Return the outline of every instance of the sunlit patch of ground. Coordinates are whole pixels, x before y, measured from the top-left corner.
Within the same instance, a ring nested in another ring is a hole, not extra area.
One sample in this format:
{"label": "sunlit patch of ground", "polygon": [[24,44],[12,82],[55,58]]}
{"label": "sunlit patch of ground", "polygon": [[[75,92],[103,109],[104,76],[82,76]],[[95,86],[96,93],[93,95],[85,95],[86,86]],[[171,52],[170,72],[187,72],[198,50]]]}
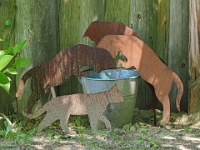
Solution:
{"label": "sunlit patch of ground", "polygon": [[[99,150],[111,149],[115,150],[128,149],[134,150],[143,149],[157,149],[164,150],[162,149],[189,150],[200,150],[200,117],[199,113],[188,115],[182,112],[177,114],[178,113],[171,113],[170,123],[165,127],[160,128],[153,125],[154,122],[153,111],[148,111],[140,110],[136,109],[134,115],[133,119],[133,123],[128,124],[121,128],[116,128],[111,131],[103,130],[92,132],[88,124],[87,118],[84,118],[82,122],[82,126],[78,127],[75,124],[73,119],[71,119],[71,123],[69,125],[71,129],[77,133],[71,136],[62,135],[59,125],[59,122],[57,122],[52,125],[44,130],[41,135],[35,136],[37,125],[35,126],[31,123],[26,123],[22,124],[22,133],[28,134],[29,130],[33,130],[33,134],[30,134],[30,138],[28,142],[22,141],[11,141],[3,139],[0,142],[0,149],[11,150],[21,149],[28,150],[34,149],[41,150],[45,149],[66,150],[92,150],[90,149]],[[162,118],[162,112],[157,110],[156,112],[157,116],[157,122]],[[39,122],[37,119],[37,124],[41,121],[39,118]]]}

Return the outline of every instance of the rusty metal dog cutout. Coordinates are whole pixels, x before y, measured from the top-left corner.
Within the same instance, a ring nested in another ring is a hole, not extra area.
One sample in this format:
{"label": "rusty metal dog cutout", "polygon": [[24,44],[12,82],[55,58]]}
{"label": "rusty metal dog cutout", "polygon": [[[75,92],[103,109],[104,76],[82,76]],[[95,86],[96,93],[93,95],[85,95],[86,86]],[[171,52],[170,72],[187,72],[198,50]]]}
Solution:
{"label": "rusty metal dog cutout", "polygon": [[[104,36],[109,35],[129,35],[139,37],[137,33],[130,28],[124,24],[120,22],[113,22],[97,21],[93,21],[88,27],[86,31],[83,36],[84,37],[88,37],[97,44],[99,43],[99,42]],[[152,103],[146,107],[147,110],[151,109],[155,109],[156,106],[158,102],[158,100],[155,93],[154,87],[152,85],[145,81],[149,87],[152,93]],[[163,63],[165,62],[160,58]]]}
{"label": "rusty metal dog cutout", "polygon": [[130,28],[124,24],[120,22],[111,22],[97,21],[93,21],[88,27],[86,31],[83,36],[84,37],[88,37],[97,44],[98,44],[101,39],[106,35],[130,35],[138,37],[137,33],[135,32]]}
{"label": "rusty metal dog cutout", "polygon": [[111,130],[111,126],[110,122],[104,114],[109,103],[119,103],[123,101],[123,97],[120,91],[118,90],[117,85],[114,85],[110,90],[103,92],[96,93],[90,94],[75,94],[63,96],[60,96],[51,100],[44,105],[38,111],[33,114],[24,114],[27,118],[33,119],[39,116],[45,112],[47,110],[47,114],[39,125],[37,132],[38,133],[39,133],[46,127],[55,121],[59,119],[62,130],[67,133],[70,133],[68,127],[67,128],[69,116],[72,115],[84,115],[88,114],[89,119],[91,128],[92,130],[96,130],[98,126],[98,120],[103,121],[105,124],[107,129]]}
{"label": "rusty metal dog cutout", "polygon": [[79,44],[67,49],[62,51],[59,53],[52,59],[31,69],[25,73],[20,81],[19,86],[19,88],[16,94],[16,97],[19,97],[22,92],[24,88],[25,83],[28,78],[32,77],[31,84],[32,93],[31,94],[28,100],[27,106],[25,111],[29,113],[30,113],[32,108],[36,101],[37,101],[45,94],[47,89],[53,86],[55,86],[60,85],[68,80],[72,74],[76,76],[79,76],[86,75],[87,72],[81,72],[84,67],[89,65],[94,71],[99,72],[103,70],[111,68],[115,68],[112,56],[111,55],[107,50],[100,48],[96,48],[81,44]]}
{"label": "rusty metal dog cutout", "polygon": [[163,107],[163,117],[161,121],[160,121],[158,125],[162,126],[168,123],[170,118],[170,103],[168,95],[171,90],[172,86],[172,83],[175,82],[177,86],[178,90],[176,101],[176,105],[179,112],[180,110],[180,100],[182,96],[183,92],[183,86],[182,82],[176,73],[169,69],[158,57],[153,50],[149,47],[142,41],[136,37],[132,36],[118,35],[106,35],[108,36],[104,36],[97,46],[97,47],[106,49],[107,50],[111,53],[112,57],[115,57],[119,51],[121,51],[128,61],[127,62],[123,62],[119,60],[118,63],[121,63],[123,67],[128,68],[132,67],[133,66],[137,69],[141,77],[147,82],[153,85],[155,90],[156,95],[159,101],[162,103]]}

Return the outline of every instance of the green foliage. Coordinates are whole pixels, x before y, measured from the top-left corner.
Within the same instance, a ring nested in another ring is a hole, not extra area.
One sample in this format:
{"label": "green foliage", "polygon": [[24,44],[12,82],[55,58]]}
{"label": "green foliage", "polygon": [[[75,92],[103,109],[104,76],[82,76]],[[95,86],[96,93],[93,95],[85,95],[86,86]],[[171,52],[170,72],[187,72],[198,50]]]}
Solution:
{"label": "green foliage", "polygon": [[12,126],[7,123],[9,122],[5,121],[4,120],[4,124],[6,128],[5,130],[0,130],[0,135],[5,137],[6,139],[8,135],[11,131],[12,129]]}
{"label": "green foliage", "polygon": [[13,22],[17,8],[16,4],[13,9],[14,9],[14,13],[12,19],[10,19],[6,20],[4,24],[6,29],[7,27],[9,30],[5,37],[5,39],[0,38],[0,42],[3,42],[4,49],[2,50],[0,50],[0,87],[2,87],[8,94],[10,89],[10,84],[11,80],[8,76],[9,74],[14,75],[15,75],[19,72],[17,72],[17,67],[19,68],[27,66],[30,62],[28,59],[24,58],[20,58],[16,59],[16,58],[26,43],[26,40],[23,40],[18,43],[12,47],[11,45],[10,47],[10,41],[11,33]]}
{"label": "green foliage", "polygon": [[[26,42],[26,40],[23,40],[21,41],[13,47],[9,47],[4,50],[0,50],[0,85],[5,91],[9,93],[10,85],[10,78],[5,74],[9,74],[16,75],[17,73],[16,67],[20,67],[18,68],[27,66],[30,62],[28,59],[24,58],[20,58],[16,59],[17,54],[21,51]],[[7,47],[7,45],[3,45],[6,47]],[[2,38],[1,41],[3,41]]]}

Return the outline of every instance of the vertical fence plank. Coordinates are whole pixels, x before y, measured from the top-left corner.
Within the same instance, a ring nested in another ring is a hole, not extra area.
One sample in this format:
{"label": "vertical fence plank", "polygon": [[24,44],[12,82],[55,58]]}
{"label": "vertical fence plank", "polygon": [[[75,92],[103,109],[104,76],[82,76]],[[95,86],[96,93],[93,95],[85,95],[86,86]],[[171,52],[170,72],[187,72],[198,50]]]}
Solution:
{"label": "vertical fence plank", "polygon": [[92,46],[94,46],[94,42],[92,41],[88,38],[82,38],[83,35],[90,24],[92,22],[98,20],[103,20],[104,18],[104,1],[100,0],[101,1],[91,0],[83,0],[85,1],[81,1],[80,12],[80,28],[79,43],[86,44]]}
{"label": "vertical fence plank", "polygon": [[[88,0],[83,0],[85,1],[79,0],[69,0],[67,1],[61,0],[60,6],[60,10],[59,14],[60,18],[60,50],[64,49],[65,48],[70,47],[74,45],[82,43],[82,44],[86,44],[92,46],[94,46],[94,42],[93,42],[88,38],[82,38],[83,35],[89,25],[92,21],[99,20],[103,20],[104,16],[104,1]],[[68,82],[60,86],[59,90],[60,95],[82,92],[82,87],[81,85],[75,76],[72,76]]]}
{"label": "vertical fence plank", "polygon": [[[77,44],[79,43],[79,38],[78,40],[79,35],[80,19],[80,0],[70,0],[66,1],[64,0],[60,0],[59,9],[59,37],[60,51]],[[77,82],[78,82],[77,79],[73,75],[67,82],[59,86],[59,95],[63,95],[68,94],[66,95],[73,93],[73,91],[79,91],[79,89],[75,90],[74,89],[72,86],[75,83],[78,89],[80,87]]]}
{"label": "vertical fence plank", "polygon": [[[18,9],[16,17],[16,25],[15,34],[16,36],[15,41],[18,42],[21,40],[25,39],[28,41],[23,50],[20,56],[30,59],[31,63],[31,66],[21,70],[19,76],[17,77],[17,81],[18,83],[21,78],[21,77],[25,72],[27,70],[54,57],[56,55],[57,51],[58,44],[57,43],[58,37],[57,32],[58,34],[57,27],[58,29],[57,22],[58,24],[57,5],[57,0],[30,1],[22,0],[16,0],[17,5]],[[28,98],[31,92],[30,85],[30,78],[29,81],[25,86],[23,94],[18,99],[19,114],[25,107],[28,99]]]}
{"label": "vertical fence plank", "polygon": [[[156,10],[154,9],[155,5],[155,0],[148,0],[150,1],[142,0],[138,1],[132,0],[130,2],[130,19],[129,23],[131,28],[138,33],[139,37],[148,45],[152,48],[155,49],[156,45],[156,33],[157,29],[156,24]],[[143,109],[144,109],[147,104],[151,103],[151,95],[149,87],[146,84],[141,78],[139,81],[138,94],[137,98],[136,107]]]}
{"label": "vertical fence plank", "polygon": [[123,1],[125,0],[108,0],[110,1],[105,1],[105,8],[106,6],[105,13],[105,19],[106,21],[117,22],[121,22],[127,25],[128,27],[129,22],[130,6],[130,0],[126,0],[126,2]]}
{"label": "vertical fence plank", "polygon": [[157,10],[157,17],[156,28],[157,26],[156,42],[155,51],[158,56],[163,59],[166,64],[168,63],[168,55],[169,37],[169,33],[170,15],[170,1],[168,0],[159,0],[155,6],[154,4],[154,8],[156,12]]}
{"label": "vertical fence plank", "polygon": [[189,91],[190,91],[189,95],[190,95],[188,110],[189,113],[193,113],[199,111],[200,109],[200,79],[199,75],[200,67],[200,27],[200,0],[190,0],[190,29],[189,27],[190,33],[190,39],[189,60],[189,70],[190,80],[189,84],[190,86]]}
{"label": "vertical fence plank", "polygon": [[[10,1],[6,0],[1,0],[0,3],[0,12],[1,16],[0,29],[0,38],[5,39],[10,38],[11,42],[10,45],[13,46],[14,44],[14,29],[11,30],[11,37],[8,37],[8,33],[10,29],[10,28],[5,29],[5,21],[10,19],[15,19],[13,18],[14,12],[14,8],[15,2],[11,0]],[[16,105],[14,105],[14,107],[13,109],[13,104],[15,104],[16,104],[16,100],[15,96],[16,88],[15,83],[16,81],[14,76],[11,76],[9,75],[12,81],[11,82],[10,94],[9,94],[6,92],[0,87],[0,112],[2,112],[6,114],[13,113],[15,107],[16,109]],[[3,42],[0,42],[0,50],[4,49],[3,48]],[[13,21],[15,20],[11,20]]]}
{"label": "vertical fence plank", "polygon": [[[181,110],[186,111],[187,111],[188,101],[188,77],[189,79],[188,72],[188,51],[189,31],[188,33],[189,25],[189,1],[187,0],[181,1],[183,0],[171,0],[170,3],[170,22],[169,49],[169,53],[168,66],[178,74],[182,81],[184,86],[184,93],[181,102]],[[171,92],[170,95],[172,110],[176,110],[175,106],[176,108],[175,102],[177,90],[175,86],[174,84]]]}

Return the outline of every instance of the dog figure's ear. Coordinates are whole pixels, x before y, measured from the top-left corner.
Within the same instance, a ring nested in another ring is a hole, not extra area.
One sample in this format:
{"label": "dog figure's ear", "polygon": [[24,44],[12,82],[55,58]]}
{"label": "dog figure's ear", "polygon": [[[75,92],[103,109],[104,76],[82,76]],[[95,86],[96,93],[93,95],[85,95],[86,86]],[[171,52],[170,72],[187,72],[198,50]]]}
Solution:
{"label": "dog figure's ear", "polygon": [[121,67],[123,66],[118,64],[118,60],[120,60],[124,62],[127,62],[128,60],[124,54],[123,56],[123,54],[120,50],[117,54],[117,55],[113,60],[116,67]]}
{"label": "dog figure's ear", "polygon": [[120,51],[119,51],[117,55],[118,57],[119,55],[119,60],[120,58],[123,62],[127,62],[128,60],[126,56]]}

